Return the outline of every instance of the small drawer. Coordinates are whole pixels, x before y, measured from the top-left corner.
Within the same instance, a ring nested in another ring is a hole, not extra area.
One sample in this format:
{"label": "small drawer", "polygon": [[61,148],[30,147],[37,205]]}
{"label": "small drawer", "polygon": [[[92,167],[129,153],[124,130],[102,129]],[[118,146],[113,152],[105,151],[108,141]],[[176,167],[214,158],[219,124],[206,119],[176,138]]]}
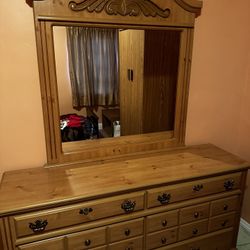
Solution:
{"label": "small drawer", "polygon": [[118,215],[127,214],[144,209],[144,192],[139,192],[135,193],[108,198],[89,202],[81,203],[74,205],[61,207],[54,209],[45,210],[38,212],[25,214],[23,215],[12,217],[12,222],[14,225],[16,232],[16,238],[44,232],[69,226],[93,221],[98,219],[110,217]]}
{"label": "small drawer", "polygon": [[180,184],[167,186],[165,187],[154,189],[148,191],[148,208],[155,207],[189,199],[191,199],[208,195],[223,192],[228,192],[232,190],[238,189],[240,187],[241,177],[241,173],[235,173],[237,174],[226,175],[218,177],[203,179],[191,182]]}
{"label": "small drawer", "polygon": [[152,232],[162,230],[166,228],[168,228],[173,227],[178,225],[178,210],[174,210],[176,211],[165,212],[167,213],[161,213],[156,215],[152,215],[147,217],[147,232]]}
{"label": "small drawer", "polygon": [[179,232],[179,240],[183,240],[198,236],[207,233],[208,229],[208,220],[205,220],[201,221],[188,224],[181,226],[180,225]]}
{"label": "small drawer", "polygon": [[67,241],[68,249],[73,250],[79,250],[92,248],[98,246],[105,245],[106,243],[106,228],[104,227],[102,228],[95,229],[91,230],[88,230],[80,233],[70,234],[72,235],[67,235]]}
{"label": "small drawer", "polygon": [[235,220],[235,216],[236,218],[235,212],[231,212],[233,213],[224,214],[226,215],[221,215],[211,218],[209,224],[209,232],[210,232],[222,229],[229,227],[234,226]]}
{"label": "small drawer", "polygon": [[17,248],[19,250],[56,250],[63,250],[65,249],[64,244],[64,239],[62,238],[58,239],[50,239],[42,241],[39,241],[35,243],[28,244],[22,245]]}
{"label": "small drawer", "polygon": [[120,241],[121,240],[125,240],[125,239],[141,235],[143,234],[143,230],[144,226],[143,219],[138,219],[130,221],[109,226],[109,236],[110,242]]}
{"label": "small drawer", "polygon": [[177,228],[172,228],[174,229],[169,229],[153,233],[147,235],[147,248],[148,250],[157,248],[165,246],[173,243],[177,241]]}
{"label": "small drawer", "polygon": [[122,241],[118,243],[114,243],[109,245],[109,250],[143,250],[143,237],[141,236],[142,237],[138,237],[127,240]]}
{"label": "small drawer", "polygon": [[208,218],[209,214],[209,203],[207,203],[203,204],[194,206],[189,206],[191,207],[184,208],[180,210],[180,224],[183,224],[202,219]]}
{"label": "small drawer", "polygon": [[[198,239],[190,243],[186,244],[185,245],[185,250],[228,250],[232,248],[233,231],[231,230],[232,231],[222,233],[218,235],[210,236],[202,239]],[[176,248],[172,249],[175,250],[175,249]],[[178,249],[179,250],[178,247],[176,250]]]}
{"label": "small drawer", "polygon": [[240,201],[239,196],[233,196],[231,197],[214,201],[211,204],[211,216],[213,216],[217,215],[222,214],[233,211],[237,211],[239,208]]}

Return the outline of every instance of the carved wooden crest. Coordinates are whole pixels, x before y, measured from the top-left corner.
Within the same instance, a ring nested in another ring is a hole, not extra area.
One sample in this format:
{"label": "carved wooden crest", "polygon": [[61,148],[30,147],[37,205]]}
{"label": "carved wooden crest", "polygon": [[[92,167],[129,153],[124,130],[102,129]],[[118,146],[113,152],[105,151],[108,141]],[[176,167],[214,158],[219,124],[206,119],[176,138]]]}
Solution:
{"label": "carved wooden crest", "polygon": [[164,10],[159,7],[155,4],[149,0],[85,0],[83,1],[78,3],[72,0],[69,4],[69,8],[74,11],[83,11],[85,10],[89,12],[96,12],[98,13],[104,10],[105,10],[107,14],[112,15],[133,16],[137,16],[141,14],[142,13],[146,16],[150,16],[154,17],[159,16],[165,18],[169,17],[170,13],[170,9],[166,9]]}

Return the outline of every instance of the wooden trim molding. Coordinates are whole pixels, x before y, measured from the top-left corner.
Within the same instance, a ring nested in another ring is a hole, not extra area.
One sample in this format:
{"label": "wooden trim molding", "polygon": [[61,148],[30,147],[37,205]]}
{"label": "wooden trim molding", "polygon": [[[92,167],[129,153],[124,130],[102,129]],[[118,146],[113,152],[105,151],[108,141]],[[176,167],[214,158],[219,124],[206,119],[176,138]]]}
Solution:
{"label": "wooden trim molding", "polygon": [[134,16],[138,16],[141,12],[142,13],[146,16],[153,16],[151,17],[159,16],[165,18],[169,17],[170,13],[170,9],[168,8],[164,10],[159,7],[149,0],[89,0],[85,0],[79,3],[72,0],[69,4],[69,8],[73,11],[81,11],[85,10],[91,13],[92,12],[96,12],[98,13],[104,10],[105,10],[108,15]]}
{"label": "wooden trim molding", "polygon": [[196,17],[200,15],[202,6],[203,6],[203,2],[202,1],[194,0],[175,0],[176,3],[180,6],[187,11],[191,12],[196,14]]}

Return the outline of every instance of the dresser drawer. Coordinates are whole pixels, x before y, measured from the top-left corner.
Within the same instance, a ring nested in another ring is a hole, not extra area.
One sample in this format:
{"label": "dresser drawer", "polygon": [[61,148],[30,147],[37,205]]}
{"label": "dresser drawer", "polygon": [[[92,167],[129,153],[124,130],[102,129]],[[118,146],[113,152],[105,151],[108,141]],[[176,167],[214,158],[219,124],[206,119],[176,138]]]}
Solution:
{"label": "dresser drawer", "polygon": [[209,222],[209,232],[214,231],[222,229],[229,227],[234,226],[235,220],[235,216],[236,216],[235,212],[233,212],[228,214],[222,215],[221,215],[211,218]]}
{"label": "dresser drawer", "polygon": [[203,179],[195,181],[182,184],[172,185],[160,188],[154,189],[148,191],[148,208],[154,207],[185,200],[204,196],[221,192],[227,192],[236,189],[240,188],[241,177],[241,173],[234,174],[228,175],[218,177]]}
{"label": "dresser drawer", "polygon": [[209,214],[209,203],[206,203],[204,204],[192,206],[185,208],[181,209],[180,212],[180,224],[184,224],[190,222],[202,219],[208,218]]}
{"label": "dresser drawer", "polygon": [[177,241],[177,228],[172,228],[174,229],[169,229],[153,233],[147,235],[146,243],[147,245],[147,249],[153,249],[165,246],[169,244],[171,244]]}
{"label": "dresser drawer", "polygon": [[64,239],[62,238],[58,239],[52,239],[41,241],[35,243],[27,244],[20,246],[16,249],[20,250],[63,250],[65,249],[64,244]]}
{"label": "dresser drawer", "polygon": [[87,249],[106,244],[106,227],[102,227],[104,228],[99,228],[82,232],[69,235],[66,237],[67,241],[68,249],[73,250],[78,250]]}
{"label": "dresser drawer", "polygon": [[181,226],[180,225],[179,232],[179,236],[178,238],[179,240],[183,240],[198,236],[207,233],[208,229],[208,220],[203,220],[201,221],[192,223]]}
{"label": "dresser drawer", "polygon": [[234,196],[227,198],[218,200],[211,203],[211,216],[213,216],[226,213],[232,211],[236,211],[239,209],[240,201],[239,196]]}
{"label": "dresser drawer", "polygon": [[60,208],[54,209],[45,210],[41,212],[25,214],[26,215],[12,217],[13,222],[15,227],[17,237],[21,237],[33,234],[50,231],[51,230],[69,226],[93,221],[98,219],[110,217],[112,216],[125,214],[144,209],[144,193],[140,192],[126,195],[93,201],[70,206],[65,206]]}
{"label": "dresser drawer", "polygon": [[147,217],[147,232],[152,232],[162,230],[166,228],[167,228],[179,225],[178,224],[178,210],[174,210],[176,211],[165,212],[167,213],[161,213],[156,215],[152,215]]}
{"label": "dresser drawer", "polygon": [[143,237],[141,236],[142,237],[131,238],[133,239],[126,240],[116,243],[110,244],[109,246],[109,250],[143,250]]}
{"label": "dresser drawer", "polygon": [[144,226],[143,219],[136,219],[138,220],[134,220],[127,222],[121,223],[109,226],[109,236],[110,242],[120,241],[121,240],[125,240],[125,239],[141,235],[143,234],[143,230]]}

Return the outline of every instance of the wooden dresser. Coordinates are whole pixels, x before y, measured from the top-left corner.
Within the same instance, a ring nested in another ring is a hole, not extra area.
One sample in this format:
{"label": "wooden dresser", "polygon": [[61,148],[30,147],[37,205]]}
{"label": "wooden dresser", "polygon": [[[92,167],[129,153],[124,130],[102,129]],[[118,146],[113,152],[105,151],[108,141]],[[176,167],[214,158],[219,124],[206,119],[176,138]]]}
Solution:
{"label": "wooden dresser", "polygon": [[82,249],[105,250],[140,250],[144,249],[195,250],[227,250],[235,248],[246,177],[249,164],[230,154],[212,145],[200,145],[202,146],[183,147],[133,155],[117,159],[81,164],[76,164],[58,168],[37,168],[4,173],[0,191],[0,221],[3,245],[0,249],[9,250],[78,250]]}

